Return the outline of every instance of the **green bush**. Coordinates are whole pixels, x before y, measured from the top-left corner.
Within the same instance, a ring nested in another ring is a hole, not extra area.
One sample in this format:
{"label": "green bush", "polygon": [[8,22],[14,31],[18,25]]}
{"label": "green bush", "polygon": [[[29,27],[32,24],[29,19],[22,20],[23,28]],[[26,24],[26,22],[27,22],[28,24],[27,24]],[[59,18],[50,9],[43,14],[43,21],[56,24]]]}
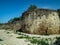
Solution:
{"label": "green bush", "polygon": [[15,18],[9,20],[8,23],[12,23],[12,22],[20,20],[20,18],[19,17],[15,17]]}
{"label": "green bush", "polygon": [[0,41],[3,41],[1,38]]}
{"label": "green bush", "polygon": [[60,37],[56,37],[57,40],[54,42],[54,45],[60,45]]}
{"label": "green bush", "polygon": [[60,18],[60,9],[57,10],[57,11],[59,15]]}

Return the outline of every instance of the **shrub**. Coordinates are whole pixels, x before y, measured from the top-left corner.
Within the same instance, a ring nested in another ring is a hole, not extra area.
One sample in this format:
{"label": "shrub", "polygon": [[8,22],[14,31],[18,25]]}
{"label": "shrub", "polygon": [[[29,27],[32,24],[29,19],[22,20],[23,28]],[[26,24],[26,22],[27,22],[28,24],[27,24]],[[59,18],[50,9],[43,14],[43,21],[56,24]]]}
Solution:
{"label": "shrub", "polygon": [[32,5],[28,8],[29,11],[33,11],[38,8],[36,7],[38,6]]}
{"label": "shrub", "polygon": [[19,17],[15,17],[15,18],[9,20],[8,23],[20,20],[20,18]]}
{"label": "shrub", "polygon": [[60,9],[57,10],[57,11],[59,15],[60,18]]}
{"label": "shrub", "polygon": [[3,41],[1,38],[0,41]]}
{"label": "shrub", "polygon": [[55,38],[57,39],[54,43],[54,45],[60,45],[60,37]]}

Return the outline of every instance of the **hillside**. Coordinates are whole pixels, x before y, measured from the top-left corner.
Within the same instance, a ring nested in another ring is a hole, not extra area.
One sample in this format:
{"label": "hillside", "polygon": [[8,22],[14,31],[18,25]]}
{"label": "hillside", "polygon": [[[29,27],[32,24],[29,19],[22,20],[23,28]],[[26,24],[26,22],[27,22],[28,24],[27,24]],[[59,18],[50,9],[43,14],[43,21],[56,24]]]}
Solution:
{"label": "hillside", "polygon": [[35,34],[40,34],[42,35],[45,34],[43,35],[48,34],[59,34],[60,32],[60,28],[59,30],[60,24],[59,20],[60,22],[59,16],[60,18],[60,16],[58,11],[60,10],[56,11],[58,10],[45,9],[41,9],[43,8],[39,9],[34,5],[32,6],[31,6],[24,12],[23,12],[21,17],[15,18],[11,20],[7,23],[0,25],[1,30],[2,29],[4,29],[8,30],[6,29],[13,30],[16,32],[17,31],[21,31],[26,33]]}

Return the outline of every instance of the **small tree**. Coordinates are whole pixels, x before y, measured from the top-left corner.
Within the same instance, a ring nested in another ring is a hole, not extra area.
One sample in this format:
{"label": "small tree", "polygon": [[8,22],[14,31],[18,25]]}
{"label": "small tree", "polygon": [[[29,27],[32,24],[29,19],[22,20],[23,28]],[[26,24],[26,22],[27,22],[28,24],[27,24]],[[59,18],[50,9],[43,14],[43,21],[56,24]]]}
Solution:
{"label": "small tree", "polygon": [[32,5],[28,8],[29,11],[33,11],[38,8],[37,7],[36,5]]}

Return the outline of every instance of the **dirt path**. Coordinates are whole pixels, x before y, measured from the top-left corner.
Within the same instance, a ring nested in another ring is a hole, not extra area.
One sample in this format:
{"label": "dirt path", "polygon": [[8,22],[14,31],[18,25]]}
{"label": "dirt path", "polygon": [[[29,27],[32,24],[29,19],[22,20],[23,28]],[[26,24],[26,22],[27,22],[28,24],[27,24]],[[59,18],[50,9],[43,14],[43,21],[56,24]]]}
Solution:
{"label": "dirt path", "polygon": [[[19,39],[15,37],[19,37],[20,35],[12,33],[14,32],[12,31],[0,30],[0,39],[4,40],[2,41],[0,41],[0,45],[27,45],[31,42],[24,41],[27,39]],[[51,38],[52,40],[53,42],[54,40],[53,39],[56,37],[59,37],[60,35],[51,35],[47,36],[41,35],[35,35],[22,33],[22,34],[27,35],[31,37],[39,37],[45,39],[43,38],[48,38],[46,39]],[[50,42],[51,42],[52,41],[50,41]],[[31,43],[31,45],[32,45],[32,44]]]}
{"label": "dirt path", "polygon": [[28,43],[23,40],[25,39],[18,39],[16,38],[18,35],[10,32],[9,34],[8,32],[4,30],[0,30],[0,39],[4,40],[2,41],[0,41],[0,45],[27,45]]}

